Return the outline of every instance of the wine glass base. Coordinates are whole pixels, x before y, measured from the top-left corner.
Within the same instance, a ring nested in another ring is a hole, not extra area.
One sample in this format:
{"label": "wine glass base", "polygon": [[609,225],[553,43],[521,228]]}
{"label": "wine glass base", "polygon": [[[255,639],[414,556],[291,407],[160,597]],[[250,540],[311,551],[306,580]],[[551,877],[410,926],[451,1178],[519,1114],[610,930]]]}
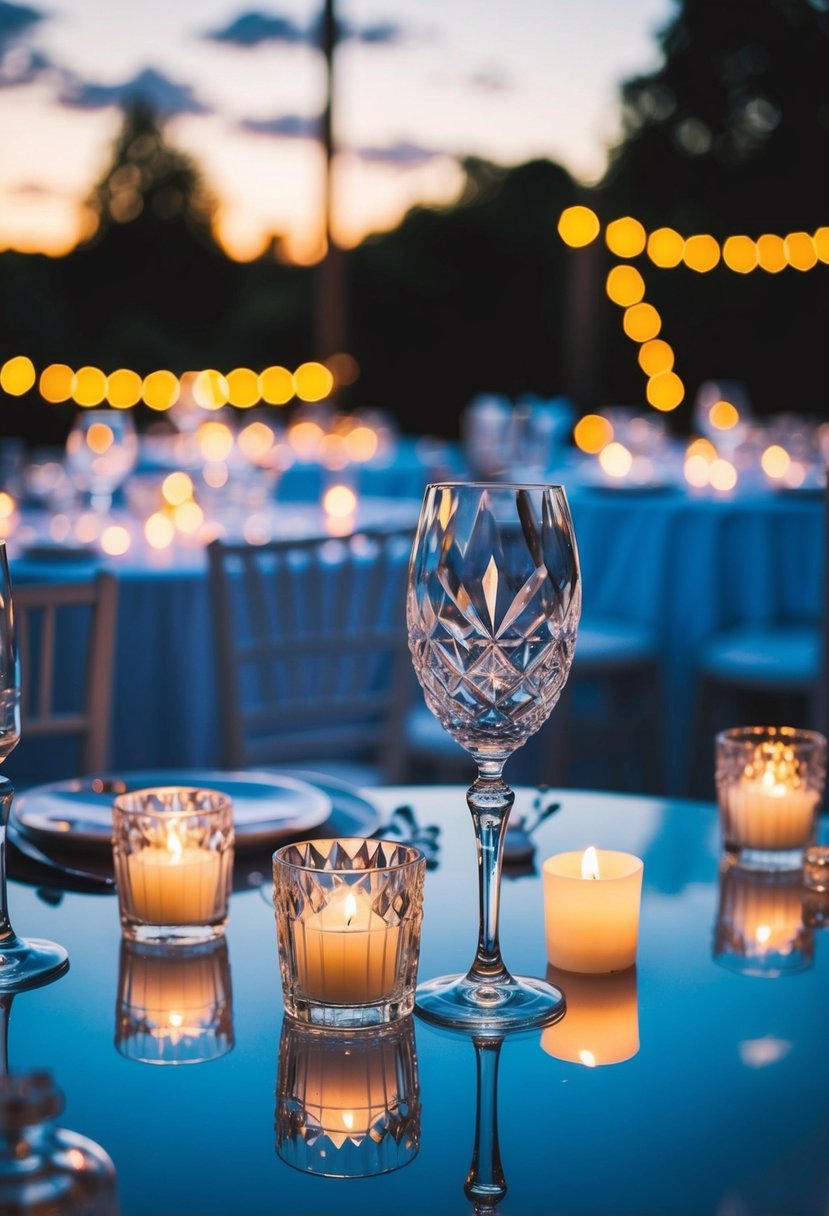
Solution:
{"label": "wine glass base", "polygon": [[69,958],[66,950],[58,944],[43,939],[22,939],[15,936],[0,945],[0,993],[12,993],[47,984],[61,975],[69,968]]}
{"label": "wine glass base", "polygon": [[551,984],[536,978],[510,976],[498,983],[475,983],[466,974],[436,978],[417,987],[415,1011],[426,1020],[442,1026],[467,1029],[484,1033],[501,1033],[550,1025],[565,1014],[565,1001],[563,993]]}

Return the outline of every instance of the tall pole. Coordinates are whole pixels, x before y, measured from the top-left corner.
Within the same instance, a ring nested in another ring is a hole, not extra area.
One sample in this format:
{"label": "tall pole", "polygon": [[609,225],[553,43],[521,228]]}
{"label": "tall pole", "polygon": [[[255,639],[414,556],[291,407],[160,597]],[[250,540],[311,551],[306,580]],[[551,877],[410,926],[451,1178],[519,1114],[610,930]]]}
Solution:
{"label": "tall pole", "polygon": [[324,157],[324,180],[323,203],[326,252],[317,271],[314,325],[315,358],[324,359],[346,349],[346,307],[343,251],[337,246],[332,233],[332,220],[334,207],[333,164],[335,151],[334,128],[335,100],[335,59],[337,39],[337,25],[335,11],[335,0],[325,0],[322,19],[321,41],[326,67],[326,97],[322,120],[322,137]]}

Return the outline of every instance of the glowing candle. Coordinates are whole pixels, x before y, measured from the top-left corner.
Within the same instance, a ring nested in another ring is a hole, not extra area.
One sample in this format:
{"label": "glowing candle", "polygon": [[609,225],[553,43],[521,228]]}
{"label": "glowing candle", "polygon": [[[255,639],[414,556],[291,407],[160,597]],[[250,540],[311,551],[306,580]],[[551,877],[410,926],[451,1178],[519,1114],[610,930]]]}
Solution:
{"label": "glowing candle", "polygon": [[568,971],[591,973],[603,973],[622,970],[634,964],[636,958],[643,865],[641,859],[626,853],[595,849],[591,847],[583,853],[571,852],[557,855],[545,861],[543,867],[547,956],[552,965]]}
{"label": "glowing candle", "polygon": [[616,974],[602,975],[576,975],[550,967],[547,973],[547,980],[563,990],[566,1001],[565,1017],[542,1032],[541,1047],[546,1053],[558,1059],[591,1067],[617,1064],[635,1056],[639,1049],[639,1031],[636,970],[632,967]]}
{"label": "glowing candle", "polygon": [[149,846],[128,856],[127,863],[133,915],[142,922],[153,925],[180,925],[205,923],[215,916],[221,867],[218,853],[188,842],[180,820],[173,819],[168,822],[164,843]]}
{"label": "glowing candle", "polygon": [[380,1000],[394,991],[397,974],[398,927],[387,923],[372,910],[368,893],[361,888],[345,885],[319,913],[308,912],[295,927],[296,964],[299,988],[310,999],[334,1005],[358,1005]]}
{"label": "glowing candle", "polygon": [[812,837],[819,797],[818,790],[809,787],[802,781],[792,749],[782,741],[772,745],[772,752],[758,748],[753,760],[746,764],[738,782],[720,786],[720,800],[726,846],[762,850],[785,850],[802,848]]}

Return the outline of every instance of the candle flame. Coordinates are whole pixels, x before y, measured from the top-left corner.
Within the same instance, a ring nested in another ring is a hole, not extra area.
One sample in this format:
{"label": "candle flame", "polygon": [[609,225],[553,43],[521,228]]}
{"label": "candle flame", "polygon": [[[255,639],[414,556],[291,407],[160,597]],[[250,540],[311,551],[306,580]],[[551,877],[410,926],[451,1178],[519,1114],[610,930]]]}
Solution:
{"label": "candle flame", "polygon": [[356,914],[357,910],[357,905],[356,900],[353,894],[349,893],[346,898],[344,904],[345,922],[348,927]]}
{"label": "candle flame", "polygon": [[181,823],[177,820],[172,820],[167,826],[167,837],[166,844],[173,863],[181,861],[183,850],[183,846],[180,834],[181,828]]}
{"label": "candle flame", "polygon": [[184,1015],[176,1010],[171,1010],[168,1015],[169,1025],[175,1028],[181,1027],[184,1021]]}
{"label": "candle flame", "polygon": [[598,880],[600,877],[600,871],[597,852],[594,846],[589,846],[585,851],[582,859],[581,868],[581,875],[583,879],[589,879]]}
{"label": "candle flame", "polygon": [[755,936],[758,944],[764,944],[768,942],[771,936],[772,930],[770,925],[763,924],[758,926],[755,932]]}
{"label": "candle flame", "polygon": [[350,1111],[346,1110],[342,1112],[342,1120],[343,1124],[348,1130],[352,1130],[354,1126],[354,1114]]}
{"label": "candle flame", "polygon": [[586,1049],[582,1049],[578,1051],[578,1056],[582,1064],[590,1068],[596,1067],[596,1059],[594,1053]]}

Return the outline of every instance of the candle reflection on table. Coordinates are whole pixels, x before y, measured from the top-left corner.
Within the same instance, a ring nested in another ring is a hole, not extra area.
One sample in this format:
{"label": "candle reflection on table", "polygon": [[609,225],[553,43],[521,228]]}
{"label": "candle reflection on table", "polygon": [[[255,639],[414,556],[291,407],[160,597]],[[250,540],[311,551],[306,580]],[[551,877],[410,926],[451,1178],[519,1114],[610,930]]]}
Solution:
{"label": "candle reflection on table", "polygon": [[630,1059],[638,1053],[640,1048],[636,967],[610,975],[578,974],[548,967],[546,979],[564,992],[567,1008],[563,1018],[542,1032],[541,1047],[549,1055],[560,1060],[592,1067],[617,1064]]}
{"label": "candle reflection on table", "polygon": [[721,863],[719,878],[719,904],[714,936],[713,957],[720,965],[744,975],[773,978],[807,969],[812,965],[814,949],[814,933],[804,922],[804,895],[802,871],[764,871],[744,868],[727,856]]}
{"label": "candle reflection on table", "polygon": [[200,1063],[219,1058],[231,1050],[234,1044],[231,979],[227,944],[224,940],[191,949],[178,948],[164,953],[122,939],[116,1012],[115,1045],[120,1053],[128,1058],[145,1063],[166,1065]]}
{"label": "candle reflection on table", "polygon": [[377,1032],[335,1033],[308,1029],[286,1017],[281,1034],[276,1095],[276,1152],[284,1162],[302,1171],[328,1177],[365,1177],[392,1172],[411,1162],[418,1153],[420,1138],[419,1084],[413,1020],[410,1016]]}

